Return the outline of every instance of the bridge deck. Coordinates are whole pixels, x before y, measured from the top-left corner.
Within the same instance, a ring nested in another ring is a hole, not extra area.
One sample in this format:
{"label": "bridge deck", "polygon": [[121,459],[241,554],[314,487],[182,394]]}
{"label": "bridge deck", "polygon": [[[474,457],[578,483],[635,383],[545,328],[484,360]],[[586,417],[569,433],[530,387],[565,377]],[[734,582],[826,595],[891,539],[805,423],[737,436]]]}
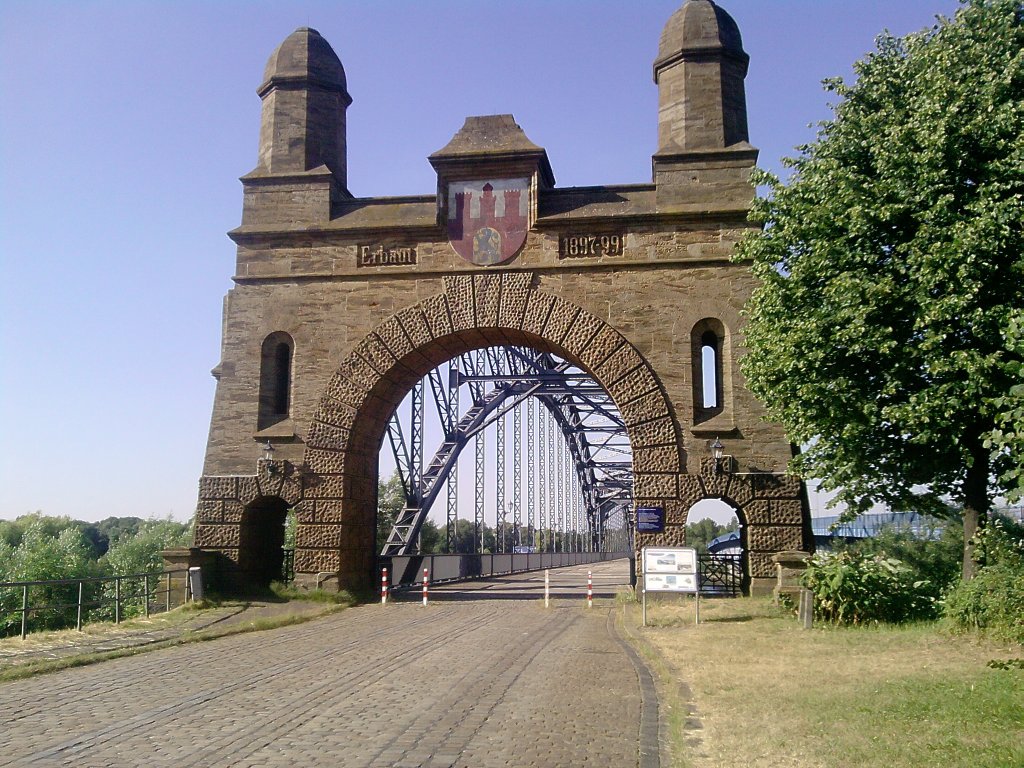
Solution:
{"label": "bridge deck", "polygon": [[[440,587],[428,609],[410,597],[388,606],[367,605],[301,625],[173,648],[0,685],[0,731],[6,735],[0,765],[156,766],[470,766],[637,765],[643,701],[648,747],[656,749],[649,725],[657,712],[645,670],[639,672],[611,625],[612,602],[602,599],[589,611],[584,608],[586,566],[553,571],[559,597],[547,611],[540,602],[543,574],[532,574]],[[624,561],[592,566],[602,595],[629,576]]]}

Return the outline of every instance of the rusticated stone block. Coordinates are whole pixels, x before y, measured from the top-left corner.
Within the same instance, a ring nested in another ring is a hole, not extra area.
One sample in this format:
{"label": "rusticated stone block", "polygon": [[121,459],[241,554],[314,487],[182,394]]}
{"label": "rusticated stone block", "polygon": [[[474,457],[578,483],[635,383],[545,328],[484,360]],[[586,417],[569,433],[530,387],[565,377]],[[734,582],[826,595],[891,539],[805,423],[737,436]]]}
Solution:
{"label": "rusticated stone block", "polygon": [[316,519],[316,502],[312,500],[303,500],[294,505],[294,511],[296,519],[296,523],[300,525],[308,525],[314,523]]}
{"label": "rusticated stone block", "polygon": [[235,564],[239,563],[240,553],[239,548],[220,548],[218,551],[220,556]]}
{"label": "rusticated stone block", "polygon": [[655,506],[660,506],[664,509],[666,525],[685,525],[687,522],[687,518],[689,507],[677,499],[676,500],[666,499],[660,499]]}
{"label": "rusticated stone block", "polygon": [[562,341],[562,345],[568,353],[578,358],[583,354],[591,340],[598,332],[603,325],[598,319],[586,312],[581,311],[565,336]]}
{"label": "rusticated stone block", "polygon": [[284,480],[278,491],[278,496],[290,506],[294,506],[302,497],[302,481],[300,476],[295,472],[291,472],[285,476]]}
{"label": "rusticated stone block", "polygon": [[343,526],[339,524],[318,524],[309,525],[297,524],[296,529],[296,548],[327,548],[343,546]]}
{"label": "rusticated stone block", "polygon": [[792,475],[757,474],[752,476],[755,498],[799,498],[800,492],[800,480]]}
{"label": "rusticated stone block", "polygon": [[770,506],[771,522],[775,524],[790,525],[800,525],[803,521],[803,505],[800,499],[773,499],[769,502]]}
{"label": "rusticated stone block", "polygon": [[315,420],[310,426],[307,434],[306,443],[310,448],[332,451],[341,451],[346,449],[348,445],[349,430],[320,422]]}
{"label": "rusticated stone block", "polygon": [[522,330],[541,337],[549,315],[555,303],[555,296],[535,290],[530,292],[528,302],[522,324]]}
{"label": "rusticated stone block", "polygon": [[675,444],[675,432],[671,419],[665,418],[637,425],[629,429],[630,444],[634,448],[671,444]]}
{"label": "rusticated stone block", "polygon": [[[326,389],[326,394],[333,398],[356,408],[361,405],[366,394],[368,387],[355,382],[339,371],[332,378]],[[341,365],[346,368],[350,367],[347,362]]]}
{"label": "rusticated stone block", "polygon": [[385,343],[376,333],[371,333],[356,347],[356,353],[363,359],[367,361],[378,374],[385,375],[397,364],[397,359],[393,356]]}
{"label": "rusticated stone block", "polygon": [[800,550],[802,546],[802,531],[800,526],[757,526],[751,525],[748,534],[748,543],[751,550],[775,552],[785,550]]}
{"label": "rusticated stone block", "polygon": [[319,523],[340,523],[344,521],[346,508],[346,502],[339,499],[330,499],[326,500],[317,500],[316,505],[316,521]]}
{"label": "rusticated stone block", "polygon": [[245,513],[245,505],[239,501],[223,501],[223,511],[222,522],[227,523],[236,524],[241,522]]}
{"label": "rusticated stone block", "polygon": [[596,372],[597,368],[603,363],[620,347],[626,343],[620,334],[610,326],[603,324],[600,330],[577,355],[590,372]]}
{"label": "rusticated stone block", "polygon": [[580,308],[572,303],[562,300],[556,300],[549,316],[542,335],[549,341],[556,344],[560,344],[580,313]]}
{"label": "rusticated stone block", "polygon": [[415,306],[399,312],[395,317],[401,324],[412,346],[416,348],[426,345],[433,338],[426,321],[419,307]]}
{"label": "rusticated stone block", "polygon": [[610,389],[611,385],[623,377],[632,370],[636,370],[644,365],[643,360],[632,346],[625,344],[620,347],[597,368],[596,374],[606,389]]}
{"label": "rusticated stone block", "polygon": [[346,452],[307,448],[304,457],[305,465],[311,473],[327,475],[332,474],[341,474],[344,470]]}
{"label": "rusticated stone block", "polygon": [[757,552],[748,552],[748,560],[751,578],[774,578],[776,575],[776,568],[775,564],[772,560],[773,553]]}
{"label": "rusticated stone block", "polygon": [[238,494],[237,485],[237,478],[234,476],[204,476],[200,478],[199,498],[204,500],[225,499],[232,499],[237,498]]}
{"label": "rusticated stone block", "polygon": [[752,485],[748,476],[739,476],[735,474],[731,475],[727,493],[730,499],[740,506],[745,507],[753,498],[753,492]]}
{"label": "rusticated stone block", "polygon": [[498,326],[502,328],[517,329],[521,327],[529,296],[532,274],[527,272],[521,273],[502,273],[503,282],[498,321]]}
{"label": "rusticated stone block", "polygon": [[198,502],[196,510],[196,523],[219,523],[223,522],[223,501],[219,500],[202,500]]}
{"label": "rusticated stone block", "polygon": [[641,397],[623,404],[620,408],[620,414],[627,427],[636,424],[671,415],[669,406],[660,390],[656,389]]}
{"label": "rusticated stone block", "polygon": [[474,287],[474,302],[476,314],[476,327],[483,328],[493,328],[498,327],[498,317],[502,291],[502,274],[485,273],[473,275]]}
{"label": "rusticated stone block", "polygon": [[294,560],[294,568],[297,573],[334,573],[339,570],[341,562],[341,555],[339,550],[319,549],[304,549],[296,548]]}
{"label": "rusticated stone block", "polygon": [[638,497],[677,498],[676,474],[638,474],[634,476],[634,494]]}
{"label": "rusticated stone block", "polygon": [[325,395],[320,402],[314,420],[350,430],[354,420],[356,412],[353,406]]}
{"label": "rusticated stone block", "polygon": [[195,546],[202,548],[238,547],[240,543],[240,525],[221,524],[219,525],[197,525],[195,531]]}
{"label": "rusticated stone block", "polygon": [[432,338],[440,338],[453,333],[452,319],[449,313],[449,305],[445,295],[437,295],[428,298],[422,302],[421,308]]}
{"label": "rusticated stone block", "polygon": [[678,452],[675,446],[667,445],[662,446],[638,448],[633,451],[633,467],[635,472],[678,472],[680,467]]}
{"label": "rusticated stone block", "polygon": [[238,493],[238,499],[243,505],[247,505],[259,497],[260,492],[256,476],[251,476],[239,477],[237,485]]}
{"label": "rusticated stone block", "polygon": [[334,498],[339,499],[343,497],[346,486],[345,475],[318,475],[315,479],[309,478],[304,482],[304,497],[317,499],[326,498]]}
{"label": "rusticated stone block", "polygon": [[[339,370],[344,370],[349,379],[365,391],[370,390],[377,385],[382,376],[358,350],[345,360]],[[365,341],[360,346],[365,355]]]}
{"label": "rusticated stone block", "polygon": [[280,496],[281,488],[284,481],[284,466],[282,462],[275,462],[260,460],[258,463],[256,479],[259,491],[259,496],[269,497],[274,496]]}
{"label": "rusticated stone block", "polygon": [[413,347],[397,317],[392,316],[374,331],[377,336],[385,346],[390,357],[397,361],[413,351]]}
{"label": "rusticated stone block", "polygon": [[609,393],[617,404],[622,405],[647,393],[657,389],[657,383],[653,375],[646,366],[641,366],[618,380],[608,388]]}
{"label": "rusticated stone block", "polygon": [[472,329],[476,327],[474,286],[472,275],[446,276],[444,282],[452,328],[456,331]]}
{"label": "rusticated stone block", "polygon": [[678,477],[679,497],[680,501],[688,508],[692,506],[704,497],[704,493],[703,488],[698,477],[684,473],[680,473]]}
{"label": "rusticated stone block", "polygon": [[726,496],[726,492],[730,481],[730,476],[723,471],[718,473],[713,471],[709,474],[701,473],[701,478],[705,491],[705,496],[718,498]]}
{"label": "rusticated stone block", "polygon": [[765,525],[771,523],[769,503],[767,500],[752,500],[742,507],[746,521],[748,525]]}

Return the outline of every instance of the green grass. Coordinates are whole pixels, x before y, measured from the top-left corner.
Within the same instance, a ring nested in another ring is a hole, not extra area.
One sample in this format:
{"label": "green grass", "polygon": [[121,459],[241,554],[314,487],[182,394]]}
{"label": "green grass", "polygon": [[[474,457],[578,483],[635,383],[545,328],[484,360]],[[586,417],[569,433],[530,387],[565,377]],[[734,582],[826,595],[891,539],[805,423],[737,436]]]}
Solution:
{"label": "green grass", "polygon": [[809,631],[800,629],[795,619],[763,600],[703,601],[701,626],[693,626],[693,603],[672,602],[648,605],[649,628],[639,628],[639,608],[627,606],[627,628],[641,646],[655,648],[666,671],[657,676],[671,706],[680,681],[690,684],[702,727],[699,731],[681,729],[678,716],[672,719],[673,765],[704,767],[735,763],[747,766],[860,766],[883,768],[945,767],[1000,768],[1024,765],[1024,671],[1012,663],[997,669],[988,664],[1021,656],[1020,647],[1000,645],[982,636],[953,636],[936,623],[848,628],[817,626]]}

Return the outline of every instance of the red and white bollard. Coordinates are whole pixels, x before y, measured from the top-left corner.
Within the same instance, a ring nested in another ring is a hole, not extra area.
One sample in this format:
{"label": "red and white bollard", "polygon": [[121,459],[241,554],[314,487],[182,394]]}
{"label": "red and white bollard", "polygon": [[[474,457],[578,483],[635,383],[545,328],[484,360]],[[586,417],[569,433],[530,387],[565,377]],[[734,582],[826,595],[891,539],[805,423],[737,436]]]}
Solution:
{"label": "red and white bollard", "polygon": [[381,604],[385,605],[387,600],[388,588],[388,570],[386,567],[382,569],[381,590]]}
{"label": "red and white bollard", "polygon": [[592,576],[592,572],[588,570],[587,589],[587,600],[588,608],[593,608],[593,593]]}
{"label": "red and white bollard", "polygon": [[424,568],[423,572],[422,591],[422,603],[425,608],[428,604],[428,569]]}

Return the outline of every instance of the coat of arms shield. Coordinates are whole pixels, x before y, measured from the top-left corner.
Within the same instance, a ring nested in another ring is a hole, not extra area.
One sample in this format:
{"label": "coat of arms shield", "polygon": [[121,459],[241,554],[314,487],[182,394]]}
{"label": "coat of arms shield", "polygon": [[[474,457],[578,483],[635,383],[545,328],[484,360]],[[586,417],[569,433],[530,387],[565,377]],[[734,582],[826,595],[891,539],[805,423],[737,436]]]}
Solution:
{"label": "coat of arms shield", "polygon": [[500,264],[514,257],[524,245],[529,224],[529,178],[450,182],[448,190],[448,218],[447,225],[449,241],[457,253],[471,263],[482,266]]}

